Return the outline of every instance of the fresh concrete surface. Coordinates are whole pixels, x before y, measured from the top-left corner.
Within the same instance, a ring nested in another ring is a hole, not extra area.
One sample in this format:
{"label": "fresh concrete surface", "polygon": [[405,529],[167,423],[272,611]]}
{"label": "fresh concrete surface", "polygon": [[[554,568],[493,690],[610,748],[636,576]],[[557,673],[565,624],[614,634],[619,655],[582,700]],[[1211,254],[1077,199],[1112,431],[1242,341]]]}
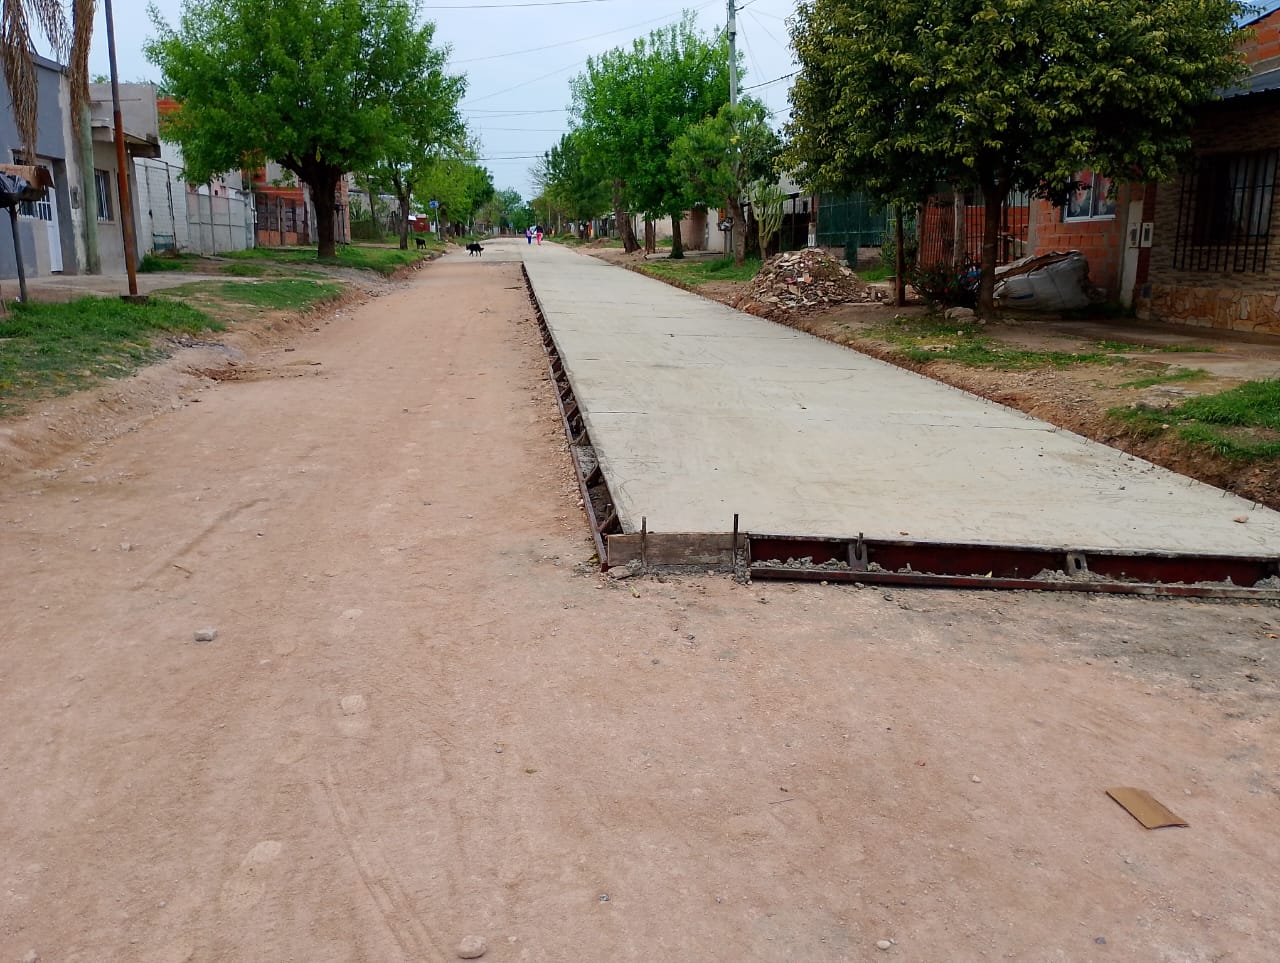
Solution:
{"label": "fresh concrete surface", "polygon": [[638,532],[643,516],[653,532],[726,532],[737,512],[743,532],[871,537],[1095,549],[1260,555],[1280,555],[1280,514],[1002,406],[849,350],[554,245],[521,249],[535,293],[559,348],[626,532]]}

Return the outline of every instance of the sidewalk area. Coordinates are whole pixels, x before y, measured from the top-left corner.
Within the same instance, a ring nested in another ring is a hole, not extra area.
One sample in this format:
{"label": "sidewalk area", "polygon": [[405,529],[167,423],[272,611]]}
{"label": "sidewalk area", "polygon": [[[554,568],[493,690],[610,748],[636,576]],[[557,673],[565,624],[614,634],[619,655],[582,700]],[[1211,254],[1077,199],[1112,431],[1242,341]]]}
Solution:
{"label": "sidewalk area", "polygon": [[532,286],[563,360],[626,533],[639,532],[643,518],[651,532],[724,533],[737,513],[743,532],[845,536],[1067,548],[1270,556],[1280,553],[1280,514],[1014,411],[850,350],[552,245],[520,249]]}

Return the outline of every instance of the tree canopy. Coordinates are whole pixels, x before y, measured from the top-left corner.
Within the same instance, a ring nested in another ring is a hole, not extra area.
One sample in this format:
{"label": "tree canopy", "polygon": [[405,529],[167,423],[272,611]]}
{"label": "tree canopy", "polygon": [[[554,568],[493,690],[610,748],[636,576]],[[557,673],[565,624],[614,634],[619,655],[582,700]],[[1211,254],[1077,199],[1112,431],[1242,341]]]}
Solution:
{"label": "tree canopy", "polygon": [[562,136],[558,144],[545,153],[532,170],[533,179],[542,190],[544,198],[568,219],[578,224],[580,236],[585,237],[585,226],[590,220],[609,208],[610,194],[608,183],[587,164],[582,131],[574,131]]}
{"label": "tree canopy", "polygon": [[444,77],[445,50],[433,46],[434,24],[418,22],[418,5],[412,0],[185,0],[179,26],[173,29],[151,8],[157,35],[146,46],[147,57],[162,70],[164,83],[182,106],[168,120],[167,133],[182,146],[187,180],[201,182],[220,172],[274,159],[309,185],[316,210],[320,257],[334,254],[334,200],[338,180],[345,171],[370,169],[392,149],[403,130],[402,121],[435,109],[442,98],[454,105],[463,88],[461,79]]}
{"label": "tree canopy", "polygon": [[915,202],[940,185],[980,189],[986,206],[979,308],[990,312],[1000,207],[1014,189],[1061,201],[1080,170],[1093,167],[1119,179],[1159,179],[1170,175],[1188,150],[1192,110],[1241,74],[1234,23],[1245,8],[1238,0],[931,0],[803,0],[792,24],[792,38],[801,69],[793,87],[789,158],[808,187],[862,190],[885,202]]}
{"label": "tree canopy", "polygon": [[695,202],[718,206],[723,203],[732,221],[733,250],[736,263],[741,264],[745,258],[745,224],[741,200],[753,182],[777,177],[776,165],[782,143],[770,126],[767,108],[758,101],[747,98],[734,105],[725,104],[715,114],[692,125],[677,137],[672,148],[670,162],[673,172],[686,183],[688,194]]}
{"label": "tree canopy", "polygon": [[[671,147],[677,136],[689,126],[713,114],[728,100],[728,48],[725,39],[709,40],[695,29],[693,14],[686,14],[679,23],[656,30],[627,48],[618,48],[588,59],[585,72],[572,81],[571,123],[579,140],[585,164],[595,178],[612,185],[615,211],[621,225],[627,209],[653,215],[670,215],[674,222],[691,203],[684,179],[674,173],[669,162]],[[673,239],[672,257],[681,256],[678,228]]]}

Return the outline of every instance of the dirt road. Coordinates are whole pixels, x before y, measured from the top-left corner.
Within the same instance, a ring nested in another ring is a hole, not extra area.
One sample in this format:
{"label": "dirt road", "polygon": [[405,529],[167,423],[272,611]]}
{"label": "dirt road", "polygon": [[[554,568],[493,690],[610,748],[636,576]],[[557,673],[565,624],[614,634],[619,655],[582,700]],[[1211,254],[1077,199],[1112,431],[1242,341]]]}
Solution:
{"label": "dirt road", "polygon": [[[741,586],[723,577],[605,580],[583,565],[591,551],[518,267],[453,254],[402,287],[256,359],[262,376],[216,384],[134,431],[0,481],[0,961],[428,961],[453,959],[464,936],[487,940],[486,961],[1271,960],[1280,941],[1280,765],[1275,608],[1079,597],[875,591],[804,585]],[[1191,825],[1148,833],[1103,794],[1117,784],[1148,788]]]}

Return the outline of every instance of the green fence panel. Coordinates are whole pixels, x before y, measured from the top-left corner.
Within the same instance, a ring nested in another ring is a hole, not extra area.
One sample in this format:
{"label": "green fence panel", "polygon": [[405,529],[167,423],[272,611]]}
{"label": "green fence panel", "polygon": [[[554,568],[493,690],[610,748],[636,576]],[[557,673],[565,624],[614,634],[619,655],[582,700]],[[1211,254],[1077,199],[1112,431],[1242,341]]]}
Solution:
{"label": "green fence panel", "polygon": [[858,248],[881,246],[892,231],[891,214],[863,194],[839,195],[819,194],[818,204],[817,245],[824,247],[836,247],[845,249],[847,258],[851,263],[856,260]]}

